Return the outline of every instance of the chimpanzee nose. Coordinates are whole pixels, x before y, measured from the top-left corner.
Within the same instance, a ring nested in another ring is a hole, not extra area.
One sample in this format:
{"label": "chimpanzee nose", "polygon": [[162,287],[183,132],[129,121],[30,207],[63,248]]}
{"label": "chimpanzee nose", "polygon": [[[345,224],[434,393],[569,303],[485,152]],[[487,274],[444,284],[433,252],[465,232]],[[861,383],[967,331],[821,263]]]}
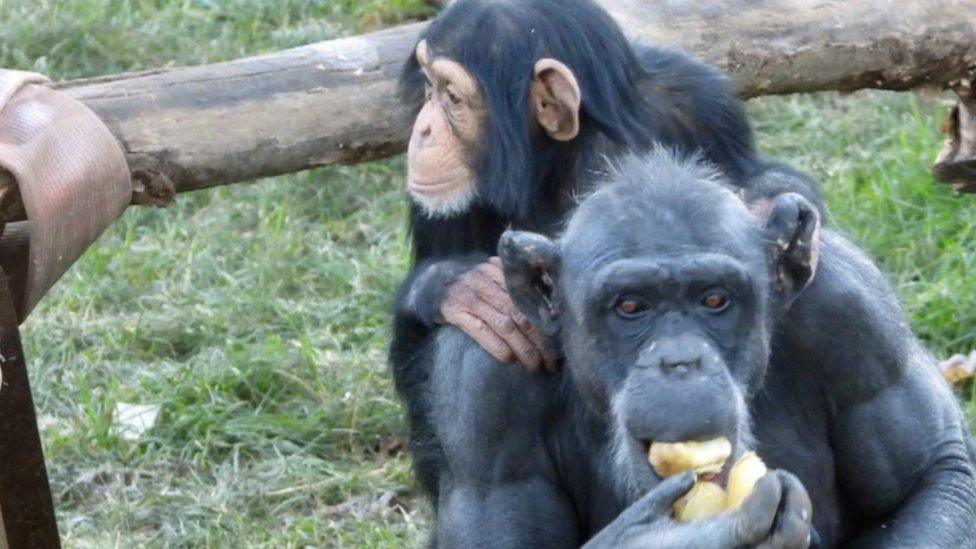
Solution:
{"label": "chimpanzee nose", "polygon": [[697,369],[701,359],[679,359],[675,361],[662,360],[660,366],[665,374],[676,374],[678,375],[685,374],[695,369]]}
{"label": "chimpanzee nose", "polygon": [[414,123],[411,138],[411,147],[415,146],[421,148],[431,145],[436,136],[434,132],[435,126],[441,123],[440,118],[435,107],[428,102],[423,106]]}
{"label": "chimpanzee nose", "polygon": [[428,146],[432,132],[432,126],[428,121],[415,128],[414,139],[416,140],[416,144],[421,148]]}
{"label": "chimpanzee nose", "polygon": [[707,348],[707,344],[699,337],[680,335],[680,336],[664,338],[651,343],[642,350],[638,356],[636,366],[640,368],[653,368],[659,370],[662,374],[667,376],[688,374],[699,370],[703,361],[703,351]]}

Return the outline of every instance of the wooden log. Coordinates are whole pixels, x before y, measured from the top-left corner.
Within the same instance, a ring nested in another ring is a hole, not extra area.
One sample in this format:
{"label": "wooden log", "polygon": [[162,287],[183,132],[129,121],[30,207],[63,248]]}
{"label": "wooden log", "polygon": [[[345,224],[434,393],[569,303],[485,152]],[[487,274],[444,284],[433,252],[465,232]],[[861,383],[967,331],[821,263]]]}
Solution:
{"label": "wooden log", "polygon": [[943,124],[943,131],[946,138],[943,148],[940,152],[932,169],[933,177],[952,186],[957,191],[967,193],[976,193],[976,88],[972,79],[963,79],[953,87],[958,99],[956,105],[950,112]]}
{"label": "wooden log", "polygon": [[[401,63],[407,58],[424,24],[417,23],[361,36],[335,40],[225,63],[118,75],[64,83],[56,86],[90,106],[123,143],[143,202],[164,201],[174,193],[339,163],[350,164],[391,155],[405,150],[408,125],[396,108],[395,81]],[[872,88],[904,90],[922,86],[943,87],[976,68],[976,0],[746,0],[718,1],[600,0],[634,39],[681,48],[727,71],[745,98],[765,94]]]}

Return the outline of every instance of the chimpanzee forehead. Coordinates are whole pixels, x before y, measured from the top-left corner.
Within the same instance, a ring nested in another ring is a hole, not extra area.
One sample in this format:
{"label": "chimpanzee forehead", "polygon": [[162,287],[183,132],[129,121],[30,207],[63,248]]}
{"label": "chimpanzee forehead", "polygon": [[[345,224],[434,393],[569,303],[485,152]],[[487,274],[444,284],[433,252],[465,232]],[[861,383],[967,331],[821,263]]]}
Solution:
{"label": "chimpanzee forehead", "polygon": [[575,250],[582,259],[589,257],[623,256],[628,257],[641,254],[672,255],[688,253],[697,250],[720,251],[734,257],[751,257],[762,245],[757,221],[733,195],[729,194],[727,201],[697,204],[695,208],[679,207],[688,205],[665,201],[647,203],[633,200],[633,197],[615,196],[610,200],[597,200],[578,210],[562,238],[565,259],[571,260]]}
{"label": "chimpanzee forehead", "polygon": [[560,241],[564,271],[592,274],[595,270],[609,263],[631,258],[655,258],[659,264],[686,264],[695,262],[695,257],[722,256],[746,264],[761,264],[763,257],[763,244],[756,227],[743,224],[726,223],[719,219],[698,224],[684,220],[676,220],[672,223],[662,223],[655,220],[649,223],[631,222],[608,223],[598,227],[588,234],[577,234],[567,235]]}
{"label": "chimpanzee forehead", "polygon": [[740,199],[723,184],[721,176],[693,160],[677,158],[667,151],[655,151],[646,156],[625,160],[618,165],[614,177],[580,204],[561,239],[563,262],[568,268],[577,265],[582,269],[590,269],[615,259],[650,255],[663,256],[700,252],[721,253],[750,263],[764,254],[759,222],[747,209]]}

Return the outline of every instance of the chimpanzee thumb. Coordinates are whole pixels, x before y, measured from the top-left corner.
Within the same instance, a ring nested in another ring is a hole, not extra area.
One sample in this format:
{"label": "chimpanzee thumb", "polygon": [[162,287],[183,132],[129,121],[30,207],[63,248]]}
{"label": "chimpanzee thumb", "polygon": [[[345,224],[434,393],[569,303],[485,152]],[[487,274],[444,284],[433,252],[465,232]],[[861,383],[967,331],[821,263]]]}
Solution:
{"label": "chimpanzee thumb", "polygon": [[675,502],[689,491],[695,483],[695,477],[692,472],[687,471],[682,474],[671,477],[664,480],[625,511],[634,515],[630,518],[635,522],[640,521],[650,521],[669,514]]}

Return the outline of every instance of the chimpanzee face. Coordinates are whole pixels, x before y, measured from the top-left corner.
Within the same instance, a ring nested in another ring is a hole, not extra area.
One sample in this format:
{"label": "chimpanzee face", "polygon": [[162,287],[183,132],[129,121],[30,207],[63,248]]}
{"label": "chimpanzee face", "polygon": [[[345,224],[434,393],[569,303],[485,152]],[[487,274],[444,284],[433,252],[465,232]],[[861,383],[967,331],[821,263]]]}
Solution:
{"label": "chimpanzee face", "polygon": [[792,279],[780,285],[776,278],[799,270],[781,268],[783,261],[805,260],[789,251],[815,235],[816,215],[811,216],[812,225],[796,221],[814,208],[797,195],[782,195],[775,200],[768,221],[760,220],[707,168],[659,151],[646,158],[626,161],[613,180],[582,203],[558,243],[524,233],[505,233],[500,249],[513,299],[549,333],[559,333],[570,373],[585,399],[596,412],[609,419],[615,431],[615,461],[620,477],[630,490],[645,490],[658,482],[646,459],[651,442],[701,441],[723,436],[734,442],[733,456],[749,448],[747,400],[760,384],[768,357],[771,309],[780,305],[790,289],[802,287],[809,279]]}
{"label": "chimpanzee face", "polygon": [[[480,82],[469,68],[452,59],[449,52],[432,52],[427,40],[421,40],[415,50],[416,64],[425,81],[424,103],[415,120],[408,148],[408,168],[407,187],[411,197],[429,217],[443,217],[467,210],[480,193],[479,185],[498,185],[504,182],[479,180],[479,175],[489,151],[489,116],[507,120],[493,125],[519,125],[511,120],[515,115],[505,106],[496,105],[494,111],[486,104],[483,86],[500,86],[494,82]],[[538,60],[523,82],[524,90],[502,90],[504,96],[524,96],[534,120],[525,120],[521,126],[540,128],[555,141],[573,140],[579,130],[580,90],[572,71],[556,59],[543,58]]]}
{"label": "chimpanzee face", "polygon": [[424,104],[415,121],[408,149],[408,189],[414,200],[430,213],[448,214],[466,209],[476,194],[475,157],[485,122],[485,108],[477,81],[461,64],[446,58],[432,58],[426,41],[420,41],[414,54],[426,81]]}

